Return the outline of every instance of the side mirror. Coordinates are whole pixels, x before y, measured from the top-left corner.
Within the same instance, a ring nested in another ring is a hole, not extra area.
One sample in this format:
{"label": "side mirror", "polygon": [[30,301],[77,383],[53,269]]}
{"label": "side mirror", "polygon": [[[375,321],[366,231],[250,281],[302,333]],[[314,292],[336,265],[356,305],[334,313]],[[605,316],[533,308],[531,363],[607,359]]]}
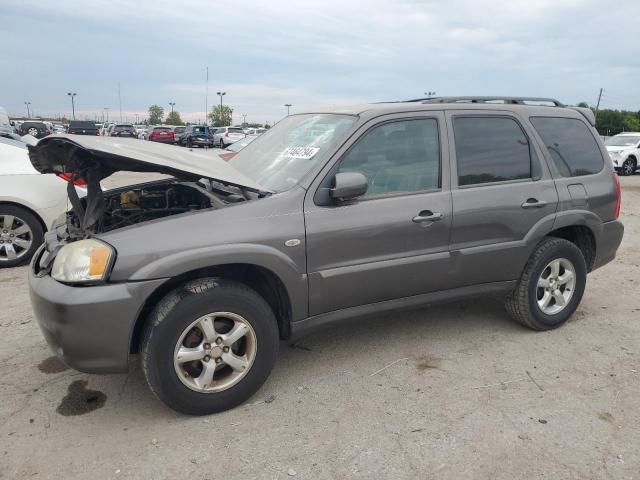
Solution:
{"label": "side mirror", "polygon": [[358,197],[366,193],[368,185],[366,177],[361,172],[342,172],[335,175],[334,186],[330,191],[330,195],[332,199],[343,201]]}

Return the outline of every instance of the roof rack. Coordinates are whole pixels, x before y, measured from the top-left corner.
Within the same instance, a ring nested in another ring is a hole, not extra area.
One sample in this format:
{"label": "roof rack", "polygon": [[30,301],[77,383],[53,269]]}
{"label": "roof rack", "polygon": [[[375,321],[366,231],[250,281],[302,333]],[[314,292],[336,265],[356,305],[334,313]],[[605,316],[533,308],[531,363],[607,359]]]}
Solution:
{"label": "roof rack", "polygon": [[561,102],[553,98],[535,97],[517,97],[495,96],[465,96],[455,97],[432,97],[415,99],[405,101],[408,102],[436,103],[478,103],[501,102],[505,104],[512,104],[527,105],[528,102],[550,103],[558,107],[566,107]]}

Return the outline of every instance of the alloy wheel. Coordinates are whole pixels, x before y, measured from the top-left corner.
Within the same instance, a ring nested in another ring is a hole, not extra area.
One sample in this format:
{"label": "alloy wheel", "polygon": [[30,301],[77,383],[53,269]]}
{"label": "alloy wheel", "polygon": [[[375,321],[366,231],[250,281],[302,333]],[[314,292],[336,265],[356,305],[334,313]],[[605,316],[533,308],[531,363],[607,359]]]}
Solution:
{"label": "alloy wheel", "polygon": [[538,306],[542,312],[548,315],[553,315],[562,311],[569,303],[574,293],[576,280],[576,274],[574,265],[568,260],[563,258],[553,260],[543,269],[537,282],[536,295]]}
{"label": "alloy wheel", "polygon": [[635,173],[635,166],[633,160],[629,159],[628,159],[623,163],[622,168],[625,175],[631,175]]}
{"label": "alloy wheel", "polygon": [[0,214],[0,262],[15,260],[25,255],[31,248],[33,241],[33,233],[27,223],[20,218],[13,215],[5,214]]}
{"label": "alloy wheel", "polygon": [[213,393],[225,390],[237,384],[249,371],[256,356],[257,348],[257,337],[250,323],[240,315],[229,312],[216,312],[202,316],[190,324],[181,334],[174,350],[174,366],[176,374],[182,383],[192,390],[202,393]]}
{"label": "alloy wheel", "polygon": [[28,129],[28,134],[33,136],[36,137],[38,136],[38,129],[33,127],[32,127]]}

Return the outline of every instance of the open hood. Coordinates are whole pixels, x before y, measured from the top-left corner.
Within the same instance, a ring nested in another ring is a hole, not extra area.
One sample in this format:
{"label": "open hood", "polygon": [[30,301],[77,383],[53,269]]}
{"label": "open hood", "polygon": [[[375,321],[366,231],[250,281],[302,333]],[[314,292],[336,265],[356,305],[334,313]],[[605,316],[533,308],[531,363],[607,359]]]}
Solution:
{"label": "open hood", "polygon": [[133,139],[93,136],[80,136],[61,134],[46,137],[37,142],[36,146],[29,146],[29,154],[31,162],[35,169],[41,173],[72,173],[79,178],[91,176],[93,180],[99,181],[118,171],[152,172],[168,174],[180,179],[195,180],[206,178],[257,192],[269,192],[267,190],[235,169],[228,163],[217,156],[193,151],[180,147]]}

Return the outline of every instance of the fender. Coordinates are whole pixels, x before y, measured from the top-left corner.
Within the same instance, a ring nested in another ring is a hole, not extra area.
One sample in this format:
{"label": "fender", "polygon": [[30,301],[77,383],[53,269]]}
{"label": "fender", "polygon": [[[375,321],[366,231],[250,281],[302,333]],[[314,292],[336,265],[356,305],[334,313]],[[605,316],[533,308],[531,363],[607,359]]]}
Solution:
{"label": "fender", "polygon": [[245,264],[258,266],[269,270],[279,277],[286,289],[291,300],[292,320],[304,319],[307,314],[308,297],[307,276],[305,272],[300,272],[297,266],[290,257],[272,247],[256,244],[224,244],[177,252],[168,256],[157,259],[147,264],[135,272],[129,277],[129,281],[143,281],[164,278],[170,278],[199,269],[231,264]]}
{"label": "fender", "polygon": [[590,229],[594,235],[596,243],[596,249],[598,248],[598,244],[602,234],[604,226],[603,220],[599,216],[592,212],[587,210],[579,210],[573,209],[571,210],[558,212],[553,226],[553,230],[570,226],[584,226]]}

